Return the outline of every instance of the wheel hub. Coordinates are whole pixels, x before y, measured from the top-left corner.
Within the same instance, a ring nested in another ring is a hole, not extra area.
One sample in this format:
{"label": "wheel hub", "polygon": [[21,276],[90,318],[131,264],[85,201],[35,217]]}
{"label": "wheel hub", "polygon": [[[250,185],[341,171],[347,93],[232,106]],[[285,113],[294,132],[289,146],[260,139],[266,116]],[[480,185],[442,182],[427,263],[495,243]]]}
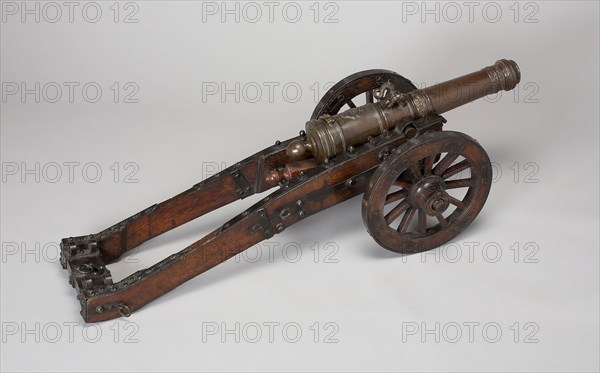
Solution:
{"label": "wheel hub", "polygon": [[441,214],[446,211],[450,204],[450,200],[445,188],[444,181],[440,176],[431,175],[423,178],[412,186],[409,197],[412,206],[418,209],[424,210],[428,215],[435,216]]}

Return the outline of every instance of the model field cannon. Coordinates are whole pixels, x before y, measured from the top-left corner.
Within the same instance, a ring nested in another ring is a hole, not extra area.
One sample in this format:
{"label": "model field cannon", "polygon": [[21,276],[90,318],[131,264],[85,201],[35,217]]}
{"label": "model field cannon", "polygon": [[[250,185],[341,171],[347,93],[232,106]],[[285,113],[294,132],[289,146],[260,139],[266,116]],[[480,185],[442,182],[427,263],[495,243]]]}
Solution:
{"label": "model field cannon", "polygon": [[[407,79],[393,72],[384,70],[368,70],[347,77],[331,88],[318,104],[300,135],[285,141],[280,141],[201,182],[175,197],[154,205],[96,234],[62,239],[61,245],[61,265],[69,272],[69,282],[76,288],[84,321],[93,322],[125,316],[194,277],[318,212],[363,193],[362,214],[367,230],[379,245],[394,252],[408,254],[430,250],[452,240],[475,219],[486,201],[492,181],[492,168],[487,153],[474,139],[459,132],[441,131],[445,120],[440,114],[490,94],[515,88],[520,80],[520,68],[511,60],[499,60],[493,65],[476,72],[424,89],[418,89]],[[114,282],[106,265],[144,242],[227,204],[277,187],[275,191],[198,241],[148,268],[136,272],[119,282]]]}

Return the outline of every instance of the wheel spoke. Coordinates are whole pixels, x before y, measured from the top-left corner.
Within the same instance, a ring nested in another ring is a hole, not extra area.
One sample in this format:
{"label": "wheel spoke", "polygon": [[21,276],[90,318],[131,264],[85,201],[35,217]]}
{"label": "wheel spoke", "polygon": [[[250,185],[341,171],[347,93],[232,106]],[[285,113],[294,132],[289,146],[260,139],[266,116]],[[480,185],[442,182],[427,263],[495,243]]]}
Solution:
{"label": "wheel spoke", "polygon": [[411,207],[407,210],[402,219],[397,229],[398,232],[402,233],[406,233],[413,218],[416,211],[417,210]]}
{"label": "wheel spoke", "polygon": [[424,169],[423,171],[424,175],[431,175],[434,161],[435,157],[435,155],[431,155],[431,156],[426,157],[424,161]]}
{"label": "wheel spoke", "polygon": [[449,153],[442,159],[441,159],[439,163],[434,167],[433,172],[434,174],[439,176],[443,174],[450,165],[458,158],[459,154],[453,153]]}
{"label": "wheel spoke", "polygon": [[393,184],[396,186],[399,186],[406,189],[410,189],[412,187],[412,183],[402,180],[396,179]]}
{"label": "wheel spoke", "polygon": [[424,234],[426,233],[427,225],[427,217],[426,213],[423,209],[419,209],[418,214],[418,229],[419,233]]}
{"label": "wheel spoke", "polygon": [[395,202],[407,197],[408,193],[408,190],[403,189],[392,193],[386,196],[385,202],[384,205],[386,205],[390,203]]}
{"label": "wheel spoke", "polygon": [[470,162],[466,159],[464,159],[464,160],[450,167],[442,174],[442,178],[446,179],[459,173],[471,167],[471,166]]}
{"label": "wheel spoke", "polygon": [[356,106],[352,100],[351,99],[347,101],[346,104],[351,108],[356,108]]}
{"label": "wheel spoke", "polygon": [[368,103],[372,103],[374,102],[373,98],[373,94],[372,90],[367,90],[366,93],[366,102]]}
{"label": "wheel spoke", "polygon": [[464,202],[448,194],[449,202],[457,207],[457,208],[462,209],[466,206],[465,205]]}
{"label": "wheel spoke", "polygon": [[420,169],[419,168],[417,163],[412,163],[410,166],[411,173],[413,173],[413,174],[417,180],[422,178],[423,175],[422,174]]}
{"label": "wheel spoke", "polygon": [[393,222],[405,211],[410,207],[410,204],[406,199],[392,209],[389,213],[385,215],[385,220],[388,225],[389,225]]}
{"label": "wheel spoke", "polygon": [[472,177],[468,179],[462,179],[445,181],[445,189],[455,189],[460,188],[471,187],[475,185],[475,181]]}
{"label": "wheel spoke", "polygon": [[436,214],[436,216],[439,223],[442,227],[446,227],[447,226],[447,222],[441,213]]}

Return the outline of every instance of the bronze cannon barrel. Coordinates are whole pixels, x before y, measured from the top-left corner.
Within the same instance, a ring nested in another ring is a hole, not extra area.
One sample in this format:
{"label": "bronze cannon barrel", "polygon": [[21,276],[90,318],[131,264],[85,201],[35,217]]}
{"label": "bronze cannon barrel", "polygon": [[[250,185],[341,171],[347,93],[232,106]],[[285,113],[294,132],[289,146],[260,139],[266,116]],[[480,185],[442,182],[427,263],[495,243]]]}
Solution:
{"label": "bronze cannon barrel", "polygon": [[391,83],[385,83],[373,93],[380,100],[375,103],[369,103],[332,116],[325,115],[306,123],[306,142],[296,141],[288,145],[287,154],[293,158],[305,158],[307,152],[312,154],[319,162],[344,152],[351,146],[361,145],[367,142],[370,136],[376,136],[399,125],[434,113],[441,114],[475,100],[502,90],[508,91],[514,89],[520,80],[520,69],[514,61],[502,59],[492,65],[472,73],[423,89],[418,89],[405,94],[396,92]]}
{"label": "bronze cannon barrel", "polygon": [[502,90],[509,91],[515,88],[520,80],[520,71],[518,66],[514,61],[508,60],[499,60],[493,65],[472,73],[438,84],[421,90],[422,93],[426,95],[431,103],[431,111],[440,114],[448,111],[491,94],[497,93]]}

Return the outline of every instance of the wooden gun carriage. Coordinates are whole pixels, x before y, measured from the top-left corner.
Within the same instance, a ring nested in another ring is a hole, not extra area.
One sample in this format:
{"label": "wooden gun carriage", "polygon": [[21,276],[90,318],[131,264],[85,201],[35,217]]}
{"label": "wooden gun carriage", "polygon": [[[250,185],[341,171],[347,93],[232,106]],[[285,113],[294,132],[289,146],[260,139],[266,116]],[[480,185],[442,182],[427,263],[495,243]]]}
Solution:
{"label": "wooden gun carriage", "polygon": [[[183,283],[313,214],[363,193],[362,214],[367,230],[379,245],[394,252],[408,254],[430,250],[452,240],[473,221],[484,205],[492,183],[492,168],[487,153],[474,139],[459,132],[441,131],[445,120],[440,114],[489,94],[512,89],[520,82],[520,69],[512,60],[499,60],[493,65],[476,72],[424,89],[418,89],[407,79],[393,72],[384,70],[368,70],[351,75],[332,87],[317,105],[305,129],[296,137],[274,144],[163,202],[154,205],[96,234],[61,239],[61,265],[68,270],[70,284],[76,289],[82,309],[81,314],[86,322],[95,322],[125,316]],[[115,284],[106,265],[144,242],[229,203],[277,187],[278,189],[198,241],[152,266],[136,272]],[[356,105],[359,99],[365,100],[363,105]]]}

